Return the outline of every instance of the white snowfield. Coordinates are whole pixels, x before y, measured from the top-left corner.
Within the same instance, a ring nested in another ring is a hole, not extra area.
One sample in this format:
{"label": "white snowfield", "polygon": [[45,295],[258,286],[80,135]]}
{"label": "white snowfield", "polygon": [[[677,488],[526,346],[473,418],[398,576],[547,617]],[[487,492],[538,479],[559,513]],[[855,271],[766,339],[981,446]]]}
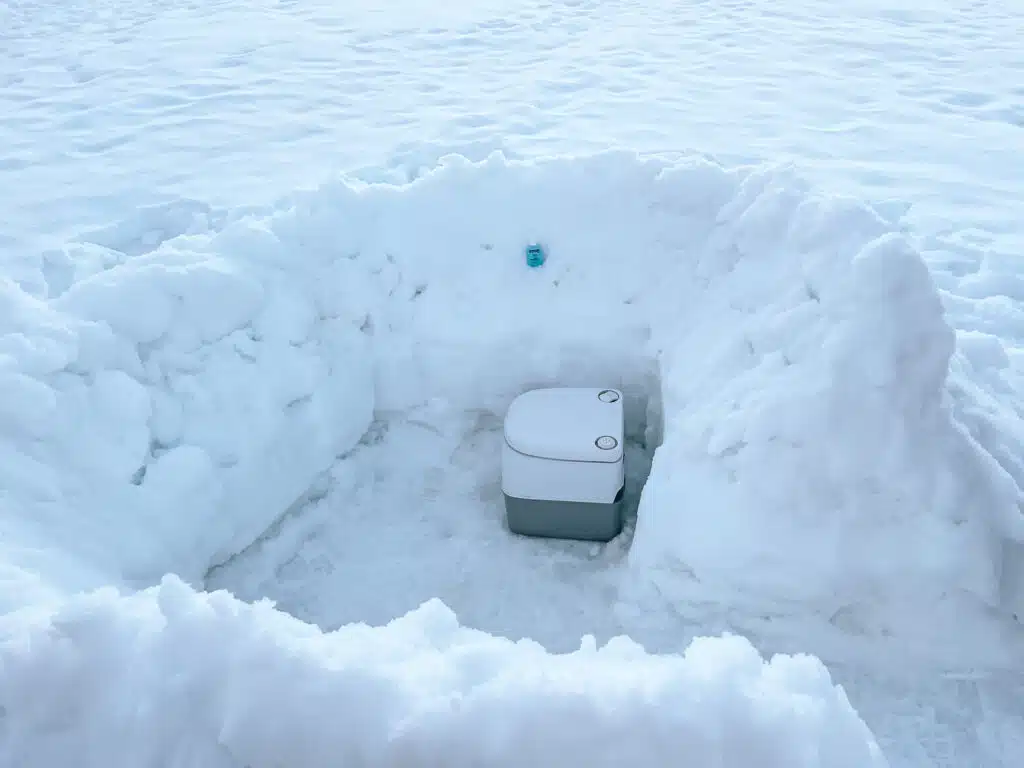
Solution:
{"label": "white snowfield", "polygon": [[[296,193],[292,168],[246,198],[214,155],[238,117],[210,117],[213,127],[186,121],[174,131],[135,106],[107,119],[59,116],[100,80],[130,103],[144,83],[177,82],[195,61],[206,9],[105,6],[96,11],[17,3],[5,9],[8,126],[0,202],[11,225],[0,251],[0,768],[151,766],[707,766],[735,767],[1014,766],[1023,754],[1024,546],[1019,267],[1020,238],[1001,190],[1013,191],[1021,90],[954,102],[985,113],[947,121],[976,128],[1002,162],[973,166],[963,227],[933,223],[951,210],[908,187],[904,204],[843,173],[839,156],[804,173],[785,162],[750,161],[688,152],[588,151],[619,143],[659,150],[679,139],[623,122],[587,138],[546,134],[533,144],[498,107],[485,127],[398,149],[392,112],[374,150],[394,160],[328,180],[313,170],[321,139],[297,140],[295,100],[314,112],[330,94],[321,83],[296,96],[294,73],[263,85],[244,57],[231,59],[250,90],[286,94],[288,141],[273,145],[274,118],[253,117],[252,157],[293,158],[317,184]],[[423,58],[462,73],[446,105],[472,104],[473,50],[501,50],[501,31],[556,61],[562,36],[651,35],[675,10],[581,3],[530,6],[493,1],[393,17],[313,3],[220,3],[208,11],[232,26],[209,50],[286,45],[274,69],[286,73],[290,54],[312,73],[344,39],[383,88],[401,72],[423,86]],[[494,451],[505,407],[527,386],[620,386],[628,395],[636,520],[608,547],[523,542],[503,530]],[[845,10],[824,33],[806,7],[763,13],[740,4],[713,17],[725,48],[751,44],[750,19],[783,26],[791,43],[846,30]],[[938,62],[953,32],[925,11],[884,9],[887,17]],[[65,66],[78,86],[53,83],[36,36],[73,28],[81,63]],[[33,153],[32,129],[72,131],[83,165]],[[563,120],[595,131],[588,100],[607,92],[573,80],[579,97]],[[633,68],[638,90],[674,64],[654,47],[650,63]],[[971,18],[976,37],[990,42],[1022,20]],[[526,269],[522,248],[541,241],[551,257],[541,270]],[[347,139],[368,142],[376,95]],[[426,29],[464,53],[422,48]],[[195,85],[179,107],[190,116],[207,85]],[[762,126],[766,142],[783,123],[783,104]],[[166,72],[153,72],[156,41],[167,42]],[[538,104],[570,86],[537,83]],[[156,171],[147,132],[151,121],[163,156]],[[863,128],[878,143],[887,130],[882,117]],[[681,144],[718,147],[699,129]],[[184,198],[208,180],[211,203]],[[1013,51],[993,43],[989,62],[1004,63]],[[98,177],[96,163],[120,163],[119,174]],[[113,43],[108,72],[94,41]],[[750,60],[724,60],[744,77]],[[917,199],[931,215],[907,216]],[[878,153],[900,153],[899,135]]]}

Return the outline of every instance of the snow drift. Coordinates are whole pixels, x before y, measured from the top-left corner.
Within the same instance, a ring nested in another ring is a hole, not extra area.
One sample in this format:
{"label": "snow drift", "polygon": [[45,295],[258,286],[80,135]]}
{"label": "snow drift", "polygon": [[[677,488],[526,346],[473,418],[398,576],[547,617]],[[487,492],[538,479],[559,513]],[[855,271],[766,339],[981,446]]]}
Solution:
{"label": "snow drift", "polygon": [[[60,604],[63,593],[108,584],[147,587],[173,572],[197,587],[207,570],[245,547],[304,495],[316,493],[326,471],[356,445],[377,410],[407,408],[431,400],[499,411],[526,385],[607,381],[660,402],[664,432],[640,506],[630,573],[682,601],[694,583],[724,606],[760,612],[779,606],[825,617],[880,601],[924,607],[951,593],[998,606],[1003,542],[1021,539],[1014,479],[974,442],[947,403],[946,386],[955,341],[929,274],[911,244],[885,218],[861,203],[817,194],[784,168],[721,168],[703,158],[646,159],[615,153],[531,164],[445,158],[440,167],[405,185],[338,183],[293,196],[274,209],[219,212],[188,204],[154,209],[57,252],[0,284],[0,435],[5,610],[49,602],[29,626],[20,612],[5,622],[3,720],[12,755],[28,760],[28,747],[12,737],[62,723],[52,756],[89,754],[96,764],[139,764],[144,754],[90,752],[90,731],[129,738],[136,718],[170,719],[157,748],[191,750],[212,764],[271,764],[281,736],[310,742],[309,764],[343,755],[348,733],[364,762],[439,754],[520,763],[591,747],[595,734],[619,734],[655,764],[681,749],[745,766],[755,750],[764,765],[867,765],[876,759],[868,737],[814,662],[781,660],[764,667],[750,648],[736,640],[702,641],[686,659],[657,659],[618,647],[567,658],[449,628],[440,647],[405,634],[422,616],[386,629],[347,628],[328,636],[266,610],[194,593],[173,582],[134,597],[97,596]],[[133,714],[102,721],[93,703],[131,693]],[[541,271],[523,267],[522,245],[535,239],[546,243],[552,258]],[[542,718],[557,724],[529,755],[520,735]],[[41,674],[58,686],[43,700],[28,691]],[[178,688],[159,671],[170,666],[185,675]],[[765,685],[776,691],[758,705],[749,698]],[[593,762],[619,753],[604,742]],[[483,728],[498,739],[465,740]]]}

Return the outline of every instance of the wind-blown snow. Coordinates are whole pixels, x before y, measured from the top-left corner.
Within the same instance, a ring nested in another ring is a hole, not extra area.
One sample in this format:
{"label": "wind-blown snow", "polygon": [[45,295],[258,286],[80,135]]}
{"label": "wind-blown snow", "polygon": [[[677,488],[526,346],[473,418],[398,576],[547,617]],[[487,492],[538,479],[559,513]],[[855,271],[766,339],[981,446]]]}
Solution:
{"label": "wind-blown snow", "polygon": [[[920,667],[929,682],[950,667],[999,682],[928,702],[915,692],[912,716],[961,708],[975,719],[939,729],[971,743],[935,744],[901,724],[899,695],[877,690],[859,699],[895,761],[958,765],[1014,764],[1024,729],[1014,691],[1024,600],[1020,320],[1019,234],[1020,15],[1001,6],[906,8],[870,1],[822,5],[481,2],[397,10],[309,1],[286,3],[11,5],[0,10],[3,140],[0,310],[0,765],[131,765],[178,760],[205,765],[332,764],[354,747],[368,765],[399,760],[565,763],[565,756],[664,765],[694,753],[725,765],[882,765],[844,694],[812,658],[763,661],[745,640],[699,638],[685,656],[651,656],[622,642],[564,657],[498,636],[608,637],[617,630],[676,650],[693,636],[739,625],[760,645],[821,652],[857,665],[854,688],[872,685],[872,667]],[[634,523],[620,540],[583,558],[508,541],[496,513],[485,439],[490,434],[512,396],[531,384],[600,382],[627,390],[634,439],[656,450]],[[439,596],[495,636],[467,630],[435,602],[383,629],[347,625],[329,634],[274,611],[186,588],[222,583],[254,597],[283,572],[282,557],[319,574],[288,589],[322,589],[312,621],[397,616],[403,603]],[[621,144],[648,150],[696,146],[720,158],[687,153],[580,153]],[[540,239],[552,257],[542,271],[524,269],[522,245]],[[397,557],[391,582],[344,580],[389,569],[373,557]],[[282,197],[333,168],[350,170],[339,180]],[[411,460],[380,435],[392,428],[407,449],[439,453]],[[387,536],[408,514],[409,534],[388,543],[347,538]],[[452,458],[480,451],[472,483]],[[452,558],[446,542],[463,537],[474,558]],[[241,576],[262,559],[270,580]],[[108,584],[126,592],[72,596]],[[800,170],[762,160],[800,158]]]}

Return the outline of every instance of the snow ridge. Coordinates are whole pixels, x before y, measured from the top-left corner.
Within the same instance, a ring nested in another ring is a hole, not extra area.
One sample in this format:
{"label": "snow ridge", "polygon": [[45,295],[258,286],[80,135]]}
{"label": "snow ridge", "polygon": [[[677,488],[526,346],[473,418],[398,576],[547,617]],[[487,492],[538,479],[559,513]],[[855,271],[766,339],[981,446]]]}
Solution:
{"label": "snow ridge", "polygon": [[754,762],[767,768],[880,768],[886,764],[872,736],[821,663],[811,657],[778,657],[767,662],[741,637],[695,642],[683,656],[652,656],[624,638],[599,649],[586,637],[576,653],[553,656],[533,642],[516,643],[460,627],[453,614],[436,600],[383,628],[350,625],[327,635],[264,604],[246,605],[223,592],[200,595],[172,576],[158,587],[121,598],[110,589],[75,599],[57,611],[18,622],[0,617],[0,713],[0,764],[32,768],[69,764],[113,768],[176,763],[207,767],[443,765],[452,766],[676,765],[682,753],[698,763],[743,768]]}

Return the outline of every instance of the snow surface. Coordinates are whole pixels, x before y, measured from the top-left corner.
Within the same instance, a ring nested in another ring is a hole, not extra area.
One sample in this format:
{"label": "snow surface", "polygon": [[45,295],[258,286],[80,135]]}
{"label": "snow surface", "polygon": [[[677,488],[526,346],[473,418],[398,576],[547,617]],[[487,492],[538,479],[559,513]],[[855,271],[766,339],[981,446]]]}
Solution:
{"label": "snow surface", "polygon": [[704,639],[693,644],[684,655],[656,657],[624,638],[598,649],[591,637],[572,655],[553,656],[536,643],[517,643],[460,627],[453,613],[436,600],[382,629],[352,624],[328,636],[266,605],[246,606],[224,592],[200,596],[171,576],[161,586],[126,598],[109,591],[74,599],[51,617],[22,623],[5,656],[0,697],[7,711],[1,726],[0,759],[13,766],[89,765],[316,766],[354,765],[551,766],[580,762],[600,766],[676,764],[681,753],[697,763],[744,768],[753,762],[771,768],[830,766],[855,768],[886,765],[875,741],[818,659],[780,656],[765,664],[746,639]]}
{"label": "snow surface", "polygon": [[[638,5],[480,1],[442,8],[286,3],[6,5],[3,14],[1,162],[0,406],[0,763],[14,765],[316,765],[339,760],[562,765],[566,756],[601,764],[670,764],[681,751],[733,765],[884,765],[929,765],[1015,765],[1024,750],[1024,632],[1024,530],[1018,509],[1021,483],[1020,222],[1022,15],[1005,7],[884,3]],[[503,408],[525,387],[548,384],[618,386],[628,394],[631,522],[607,547],[521,540],[502,529],[498,458]],[[552,256],[541,271],[523,267],[522,246],[539,239]],[[268,596],[296,618],[199,589],[227,588],[248,601]]]}

